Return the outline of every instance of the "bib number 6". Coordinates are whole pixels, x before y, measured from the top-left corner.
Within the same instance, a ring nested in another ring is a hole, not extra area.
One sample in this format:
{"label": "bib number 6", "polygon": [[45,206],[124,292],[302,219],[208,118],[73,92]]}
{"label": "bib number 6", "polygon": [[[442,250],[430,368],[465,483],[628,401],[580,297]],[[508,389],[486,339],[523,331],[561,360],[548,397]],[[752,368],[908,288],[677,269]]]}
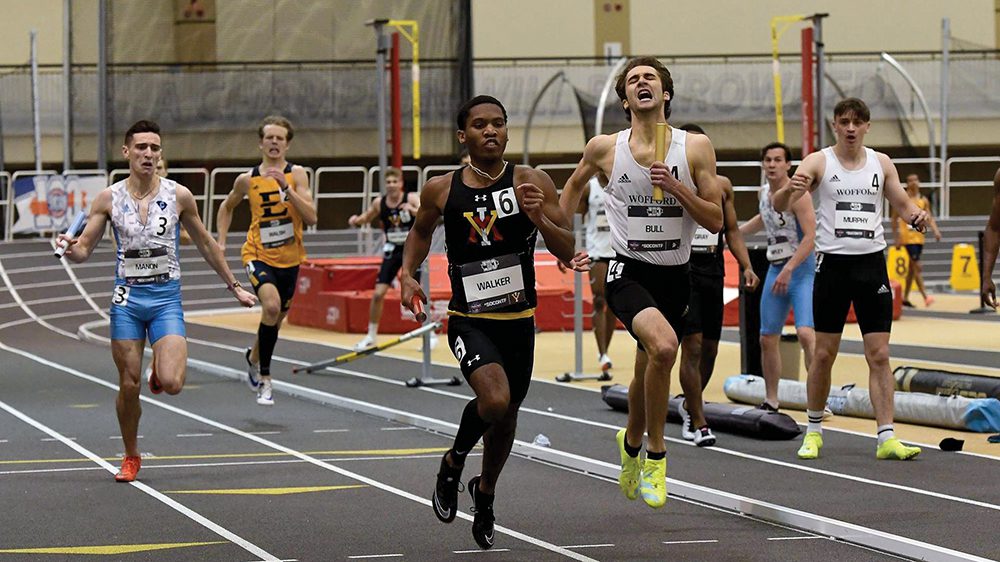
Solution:
{"label": "bib number 6", "polygon": [[519,210],[513,186],[493,193],[494,204],[498,214],[498,218],[502,218],[511,215],[517,214]]}

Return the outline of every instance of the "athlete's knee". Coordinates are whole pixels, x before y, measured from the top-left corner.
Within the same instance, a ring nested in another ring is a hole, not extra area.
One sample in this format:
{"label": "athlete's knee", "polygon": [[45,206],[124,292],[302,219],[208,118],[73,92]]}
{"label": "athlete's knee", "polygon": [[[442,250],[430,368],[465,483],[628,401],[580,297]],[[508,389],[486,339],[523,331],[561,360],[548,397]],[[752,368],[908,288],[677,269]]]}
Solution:
{"label": "athlete's knee", "polygon": [[261,302],[262,310],[262,314],[265,318],[272,319],[276,319],[281,312],[281,304],[280,299],[276,299],[272,300],[268,299]]}
{"label": "athlete's knee", "polygon": [[510,405],[509,398],[501,393],[497,392],[486,395],[480,396],[477,399],[479,416],[486,422],[492,424],[499,422],[504,419],[507,414]]}
{"label": "athlete's knee", "polygon": [[778,345],[780,337],[776,334],[761,334],[759,339],[761,348],[764,351],[769,351],[778,349]]}
{"label": "athlete's knee", "polygon": [[656,362],[662,364],[672,364],[676,358],[678,350],[678,346],[676,341],[672,341],[665,338],[659,338],[650,345],[644,345],[650,361]]}
{"label": "athlete's knee", "polygon": [[883,346],[877,346],[873,348],[864,350],[867,361],[870,365],[888,365],[890,357],[888,345]]}
{"label": "athlete's knee", "polygon": [[133,377],[131,376],[122,376],[119,387],[119,394],[126,399],[138,399],[141,388],[141,384],[138,376]]}
{"label": "athlete's knee", "polygon": [[593,311],[595,315],[603,314],[607,307],[607,303],[606,298],[602,295],[593,295],[592,300]]}

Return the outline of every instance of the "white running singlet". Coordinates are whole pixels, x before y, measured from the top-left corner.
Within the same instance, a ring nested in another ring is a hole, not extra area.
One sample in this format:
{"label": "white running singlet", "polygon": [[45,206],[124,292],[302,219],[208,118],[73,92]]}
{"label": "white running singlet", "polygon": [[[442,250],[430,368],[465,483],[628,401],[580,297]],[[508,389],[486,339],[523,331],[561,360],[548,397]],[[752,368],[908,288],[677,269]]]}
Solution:
{"label": "white running singlet", "polygon": [[759,191],[759,212],[767,237],[767,258],[769,262],[784,262],[791,258],[798,249],[800,238],[797,220],[794,213],[790,210],[779,212],[774,209],[770,199],[770,185],[766,182]]}
{"label": "white running singlet", "polygon": [[[612,236],[612,245],[617,254],[655,265],[680,265],[688,262],[696,223],[676,198],[665,192],[663,201],[654,201],[649,168],[642,166],[635,161],[628,144],[631,128],[617,133],[614,162],[609,183],[605,190],[605,205]],[[682,184],[696,193],[697,189],[690,172],[686,152],[687,131],[671,128],[671,142],[666,152],[665,165]]]}
{"label": "white running singlet", "polygon": [[846,170],[833,152],[833,147],[826,147],[822,151],[826,159],[826,170],[815,191],[818,198],[816,248],[818,252],[849,255],[863,255],[883,250],[886,246],[882,224],[884,176],[881,164],[874,150],[865,147],[865,164],[857,170]]}
{"label": "white running singlet", "polygon": [[608,259],[615,257],[615,253],[612,248],[610,227],[605,207],[605,194],[596,176],[589,181],[588,209],[586,220],[586,250],[590,257],[597,259],[603,258]]}
{"label": "white running singlet", "polygon": [[181,275],[177,252],[180,225],[176,197],[177,182],[161,177],[157,195],[146,203],[148,212],[145,222],[141,222],[138,205],[142,204],[130,196],[125,179],[110,186],[112,197],[111,223],[117,244],[116,256],[117,260],[116,279],[129,285],[166,282],[179,279]]}

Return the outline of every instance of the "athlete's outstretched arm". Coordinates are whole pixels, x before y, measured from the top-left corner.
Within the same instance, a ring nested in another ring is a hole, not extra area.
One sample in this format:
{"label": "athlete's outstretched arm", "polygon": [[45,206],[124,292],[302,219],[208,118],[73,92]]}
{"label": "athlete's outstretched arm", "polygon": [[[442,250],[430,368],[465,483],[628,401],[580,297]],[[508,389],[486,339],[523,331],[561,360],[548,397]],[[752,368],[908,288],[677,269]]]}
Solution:
{"label": "athlete's outstretched arm", "polygon": [[753,291],[761,281],[752,268],[747,248],[738,224],[734,201],[734,192],[731,181],[726,176],[716,176],[723,195],[724,234],[730,250],[744,271],[744,280],[743,284],[746,289]]}
{"label": "athlete's outstretched arm", "polygon": [[359,214],[351,215],[348,220],[348,224],[353,227],[357,227],[371,223],[379,216],[382,196],[376,196],[373,199],[369,207],[363,213]]}
{"label": "athlete's outstretched arm", "polygon": [[786,185],[771,195],[772,207],[778,212],[784,212],[789,210],[797,199],[801,197],[803,192],[811,192],[817,184],[817,179],[822,177],[825,170],[825,156],[820,152],[814,152],[805,157],[796,170],[791,179]]}
{"label": "athlete's outstretched arm", "polygon": [[675,197],[697,223],[713,233],[718,233],[723,227],[722,197],[716,174],[716,161],[714,148],[706,135],[688,135],[687,152],[689,168],[697,188],[697,193],[681,183],[662,162],[654,162],[650,169],[650,175],[653,185],[661,187],[664,191]]}
{"label": "athlete's outstretched arm", "polygon": [[242,173],[236,180],[232,189],[220,206],[216,216],[217,241],[220,248],[224,251],[226,244],[226,239],[232,219],[234,209],[240,204],[247,195],[249,191],[249,173]]}
{"label": "athlete's outstretched arm", "polygon": [[579,207],[582,196],[591,178],[598,173],[609,174],[611,169],[605,171],[604,167],[613,164],[613,151],[616,140],[616,135],[598,135],[590,140],[587,144],[580,162],[564,186],[559,199],[559,205],[566,216],[570,218]]}
{"label": "athlete's outstretched arm", "polygon": [[256,296],[239,286],[233,274],[226,263],[223,251],[213,240],[199,217],[196,201],[188,188],[178,184],[176,194],[179,218],[194,243],[205,260],[226,284],[226,286],[243,305],[249,307],[256,303]]}
{"label": "athlete's outstretched arm", "polygon": [[995,284],[992,279],[995,263],[1000,252],[1000,169],[998,169],[994,178],[994,193],[991,213],[985,229],[983,241],[982,295],[986,304],[994,308],[997,307]]}
{"label": "athlete's outstretched arm", "polygon": [[898,214],[902,218],[909,224],[921,231],[924,229],[928,214],[911,200],[900,183],[897,169],[888,156],[879,152],[875,152],[882,166],[884,178],[883,192],[888,201]]}
{"label": "athlete's outstretched arm", "polygon": [[100,192],[91,205],[86,226],[78,238],[72,239],[64,234],[60,234],[58,238],[61,243],[66,246],[64,256],[75,263],[82,263],[88,259],[97,245],[103,237],[107,222],[110,216],[112,196],[110,188],[106,188]]}
{"label": "athlete's outstretched arm", "polygon": [[415,295],[423,302],[427,302],[427,298],[415,277],[415,273],[428,255],[434,230],[443,214],[444,205],[450,191],[450,182],[454,173],[462,173],[459,171],[432,178],[423,186],[420,195],[420,206],[413,224],[404,243],[400,285],[402,305],[413,313],[412,299]]}
{"label": "athlete's outstretched arm", "polygon": [[292,169],[292,176],[293,184],[290,190],[285,180],[284,174],[279,174],[275,178],[281,189],[286,195],[288,200],[296,210],[306,226],[312,226],[316,224],[318,220],[317,212],[314,206],[312,198],[307,174],[304,167],[295,165]]}

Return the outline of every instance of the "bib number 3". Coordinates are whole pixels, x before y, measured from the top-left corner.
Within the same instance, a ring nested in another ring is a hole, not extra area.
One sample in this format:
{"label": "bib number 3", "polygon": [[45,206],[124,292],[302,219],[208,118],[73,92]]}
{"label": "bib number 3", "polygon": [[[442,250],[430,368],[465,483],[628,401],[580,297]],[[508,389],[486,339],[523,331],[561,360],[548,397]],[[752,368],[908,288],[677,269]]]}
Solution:
{"label": "bib number 3", "polygon": [[130,291],[130,287],[126,285],[115,285],[112,295],[112,304],[116,306],[127,306]]}

